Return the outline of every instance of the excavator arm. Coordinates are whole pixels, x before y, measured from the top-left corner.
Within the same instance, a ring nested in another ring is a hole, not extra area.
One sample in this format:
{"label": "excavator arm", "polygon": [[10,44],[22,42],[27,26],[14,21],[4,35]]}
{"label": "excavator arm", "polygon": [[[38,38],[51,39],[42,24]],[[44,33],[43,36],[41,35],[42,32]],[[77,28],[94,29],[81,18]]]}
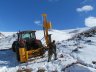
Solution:
{"label": "excavator arm", "polygon": [[51,22],[48,22],[47,19],[47,15],[46,14],[42,14],[43,18],[43,27],[44,35],[47,47],[48,45],[51,41],[51,34],[48,34],[48,30],[52,27]]}

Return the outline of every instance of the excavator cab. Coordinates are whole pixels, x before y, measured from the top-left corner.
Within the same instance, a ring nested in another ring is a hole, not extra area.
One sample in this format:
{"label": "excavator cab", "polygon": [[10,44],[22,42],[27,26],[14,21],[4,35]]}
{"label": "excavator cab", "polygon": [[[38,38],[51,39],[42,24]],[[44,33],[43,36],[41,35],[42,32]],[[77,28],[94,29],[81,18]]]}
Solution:
{"label": "excavator cab", "polygon": [[37,31],[21,31],[23,32],[19,32],[18,35],[19,38],[18,39],[28,40],[32,39],[35,40],[36,39],[35,32]]}
{"label": "excavator cab", "polygon": [[[34,48],[34,50],[39,48],[43,47],[43,46],[40,40],[37,40],[36,37],[35,32],[37,31],[23,31],[18,33],[18,38],[19,40],[17,41],[21,41],[20,40],[26,43],[25,47],[26,47],[27,50],[33,50]],[[23,45],[23,47],[24,47],[24,46]]]}

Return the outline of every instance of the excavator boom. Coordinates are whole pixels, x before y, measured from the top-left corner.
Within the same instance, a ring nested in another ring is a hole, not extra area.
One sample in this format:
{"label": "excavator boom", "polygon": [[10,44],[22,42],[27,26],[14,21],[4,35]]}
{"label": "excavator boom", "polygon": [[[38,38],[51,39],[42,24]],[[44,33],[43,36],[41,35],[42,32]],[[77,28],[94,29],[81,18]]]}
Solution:
{"label": "excavator boom", "polygon": [[44,35],[46,42],[47,47],[50,41],[51,43],[51,35],[48,34],[48,30],[52,27],[51,22],[48,22],[47,19],[47,15],[46,14],[42,14],[43,18],[43,27]]}

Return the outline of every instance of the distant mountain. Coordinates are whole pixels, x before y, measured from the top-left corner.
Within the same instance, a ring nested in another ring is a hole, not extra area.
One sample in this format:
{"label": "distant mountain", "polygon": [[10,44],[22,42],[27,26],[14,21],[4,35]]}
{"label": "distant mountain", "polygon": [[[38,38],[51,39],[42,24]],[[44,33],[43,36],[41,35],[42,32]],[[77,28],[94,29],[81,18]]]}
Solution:
{"label": "distant mountain", "polygon": [[96,27],[90,27],[92,28],[87,28],[87,29],[75,34],[71,39],[81,38],[86,37],[91,37],[95,35],[96,33]]}
{"label": "distant mountain", "polygon": [[4,38],[6,36],[4,34],[0,33],[0,38]]}

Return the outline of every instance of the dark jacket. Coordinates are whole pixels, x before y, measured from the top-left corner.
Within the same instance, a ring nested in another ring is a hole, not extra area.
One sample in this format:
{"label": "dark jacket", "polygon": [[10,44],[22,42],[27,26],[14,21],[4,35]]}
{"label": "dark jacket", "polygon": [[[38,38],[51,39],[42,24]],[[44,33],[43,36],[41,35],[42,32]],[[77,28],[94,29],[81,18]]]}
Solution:
{"label": "dark jacket", "polygon": [[56,44],[54,43],[49,43],[49,52],[51,52],[55,51],[56,53]]}

